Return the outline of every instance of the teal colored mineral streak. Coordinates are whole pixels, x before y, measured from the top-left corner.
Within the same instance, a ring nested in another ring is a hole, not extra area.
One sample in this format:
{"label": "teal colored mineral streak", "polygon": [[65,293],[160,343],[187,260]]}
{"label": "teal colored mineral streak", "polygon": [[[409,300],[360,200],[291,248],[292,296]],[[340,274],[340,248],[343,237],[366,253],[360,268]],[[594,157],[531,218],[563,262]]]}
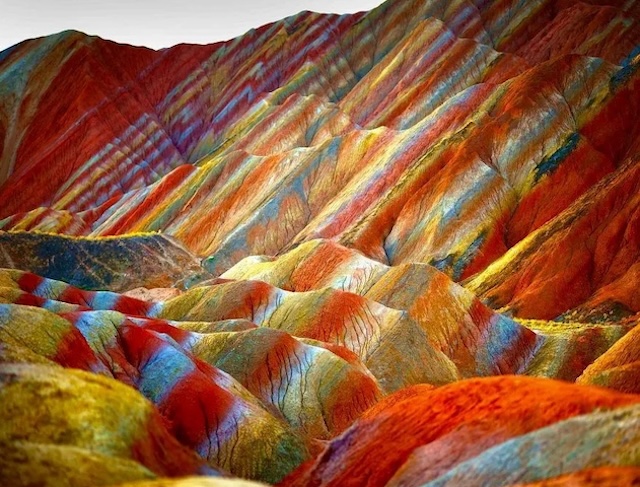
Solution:
{"label": "teal colored mineral streak", "polygon": [[640,45],[637,45],[630,53],[627,57],[626,57],[619,63],[622,67],[626,67],[632,65],[633,61],[636,56],[640,55]]}
{"label": "teal colored mineral streak", "polygon": [[432,259],[428,264],[443,272],[447,273],[446,271],[451,268],[455,258],[453,254],[450,254],[445,257],[441,259]]}
{"label": "teal colored mineral streak", "polygon": [[535,181],[538,182],[542,176],[551,173],[556,170],[568,155],[577,147],[580,137],[580,133],[572,133],[565,141],[562,147],[554,153],[546,158],[536,167],[535,174]]}
{"label": "teal colored mineral streak", "polygon": [[453,280],[459,280],[464,270],[480,249],[486,237],[486,232],[484,231],[477,236],[471,244],[465,251],[460,258],[456,259],[453,265]]}
{"label": "teal colored mineral streak", "polygon": [[622,60],[620,64],[623,67],[613,75],[610,81],[610,88],[612,92],[628,81],[638,68],[640,64],[635,58],[640,55],[640,44],[631,51],[629,55]]}
{"label": "teal colored mineral streak", "polygon": [[455,280],[459,280],[466,267],[472,259],[477,253],[481,247],[486,237],[486,232],[481,232],[468,247],[460,257],[456,254],[451,254],[441,259],[433,259],[428,264],[443,272],[447,273],[448,270],[451,270],[451,277]]}
{"label": "teal colored mineral streak", "polygon": [[[215,254],[204,258],[201,262],[201,266],[206,270],[212,273],[215,269],[217,264],[217,259]],[[190,287],[191,282],[186,282],[185,285],[186,288]]]}
{"label": "teal colored mineral streak", "polygon": [[15,51],[18,46],[18,44],[16,44],[0,52],[0,63],[4,61],[13,51]]}

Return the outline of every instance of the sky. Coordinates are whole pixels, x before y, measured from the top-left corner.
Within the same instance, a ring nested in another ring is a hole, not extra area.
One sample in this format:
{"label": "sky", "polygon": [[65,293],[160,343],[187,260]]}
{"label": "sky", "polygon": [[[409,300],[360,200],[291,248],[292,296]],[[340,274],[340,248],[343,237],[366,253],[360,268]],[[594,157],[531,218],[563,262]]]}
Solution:
{"label": "sky", "polygon": [[244,33],[248,30],[305,10],[336,13],[344,13],[368,10],[380,4],[381,0],[146,0],[0,0],[0,51],[26,39],[48,35],[69,29],[73,29],[119,42],[158,49],[183,42],[203,44],[230,39]]}

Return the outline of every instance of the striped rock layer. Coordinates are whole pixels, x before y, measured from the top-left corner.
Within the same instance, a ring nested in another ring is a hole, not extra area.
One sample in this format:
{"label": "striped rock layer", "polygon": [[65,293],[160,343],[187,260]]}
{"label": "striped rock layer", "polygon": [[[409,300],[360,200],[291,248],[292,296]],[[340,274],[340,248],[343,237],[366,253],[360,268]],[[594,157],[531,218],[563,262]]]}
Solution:
{"label": "striped rock layer", "polygon": [[371,11],[338,16],[305,11],[226,42],[202,46],[181,45],[159,51],[122,45],[72,31],[23,42],[0,53],[0,485],[52,485],[202,486],[279,484],[284,486],[637,485],[640,465],[640,291],[640,7],[633,0],[389,0]]}

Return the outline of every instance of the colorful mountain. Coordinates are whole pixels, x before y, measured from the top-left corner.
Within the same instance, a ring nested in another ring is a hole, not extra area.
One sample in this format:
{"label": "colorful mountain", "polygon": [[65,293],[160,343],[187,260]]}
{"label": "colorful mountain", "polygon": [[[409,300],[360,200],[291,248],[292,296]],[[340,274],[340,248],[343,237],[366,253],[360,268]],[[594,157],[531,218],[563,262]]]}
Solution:
{"label": "colorful mountain", "polygon": [[371,11],[337,16],[305,11],[226,42],[207,45],[180,45],[159,51],[117,44],[74,31],[26,41],[0,53],[0,484],[10,486],[231,486],[275,484],[285,486],[503,486],[638,485],[640,462],[640,4],[631,0],[389,0]]}

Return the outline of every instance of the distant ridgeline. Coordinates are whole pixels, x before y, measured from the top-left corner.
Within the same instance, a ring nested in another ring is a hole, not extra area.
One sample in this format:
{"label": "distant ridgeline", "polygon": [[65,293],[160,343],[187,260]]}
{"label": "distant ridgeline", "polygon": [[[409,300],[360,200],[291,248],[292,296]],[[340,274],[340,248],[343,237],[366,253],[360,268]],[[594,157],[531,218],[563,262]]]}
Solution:
{"label": "distant ridgeline", "polygon": [[71,31],[24,42],[0,53],[0,452],[0,485],[113,485],[148,479],[138,486],[252,485],[250,481],[215,478],[154,485],[154,477],[231,476],[289,486],[636,485],[640,480],[640,104],[640,1],[390,0],[371,11],[340,16],[304,11],[221,44],[177,46],[159,51],[117,44]]}

